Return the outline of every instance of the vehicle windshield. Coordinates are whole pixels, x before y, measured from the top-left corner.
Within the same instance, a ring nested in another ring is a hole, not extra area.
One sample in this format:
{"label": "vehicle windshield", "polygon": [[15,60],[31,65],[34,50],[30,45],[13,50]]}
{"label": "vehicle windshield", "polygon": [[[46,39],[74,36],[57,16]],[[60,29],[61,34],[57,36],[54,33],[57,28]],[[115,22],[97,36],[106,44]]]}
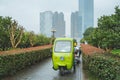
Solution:
{"label": "vehicle windshield", "polygon": [[63,52],[68,53],[66,52],[71,52],[71,48],[72,44],[71,46],[71,41],[57,41],[55,47],[55,52]]}

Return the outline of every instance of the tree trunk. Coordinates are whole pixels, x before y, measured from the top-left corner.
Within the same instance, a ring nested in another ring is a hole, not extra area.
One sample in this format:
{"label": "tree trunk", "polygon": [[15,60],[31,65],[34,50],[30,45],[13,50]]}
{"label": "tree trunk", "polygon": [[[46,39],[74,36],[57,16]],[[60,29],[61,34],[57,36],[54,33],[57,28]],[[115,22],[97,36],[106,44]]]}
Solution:
{"label": "tree trunk", "polygon": [[23,27],[17,25],[19,24],[15,21],[13,21],[10,26],[10,30],[9,35],[10,33],[10,39],[12,47],[12,48],[16,48],[19,44],[21,41],[23,33]]}

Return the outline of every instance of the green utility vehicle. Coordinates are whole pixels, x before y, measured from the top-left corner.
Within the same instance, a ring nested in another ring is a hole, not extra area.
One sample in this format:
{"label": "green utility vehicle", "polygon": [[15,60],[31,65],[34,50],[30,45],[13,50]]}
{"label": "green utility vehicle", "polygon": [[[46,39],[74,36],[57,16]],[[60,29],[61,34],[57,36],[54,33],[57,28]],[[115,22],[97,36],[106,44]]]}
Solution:
{"label": "green utility vehicle", "polygon": [[66,69],[67,70],[71,70],[75,71],[75,66],[74,59],[75,61],[74,52],[74,45],[76,45],[76,42],[75,44],[74,39],[70,38],[57,38],[54,42],[52,53],[52,57],[53,67],[54,70],[59,70],[61,75],[64,75]]}

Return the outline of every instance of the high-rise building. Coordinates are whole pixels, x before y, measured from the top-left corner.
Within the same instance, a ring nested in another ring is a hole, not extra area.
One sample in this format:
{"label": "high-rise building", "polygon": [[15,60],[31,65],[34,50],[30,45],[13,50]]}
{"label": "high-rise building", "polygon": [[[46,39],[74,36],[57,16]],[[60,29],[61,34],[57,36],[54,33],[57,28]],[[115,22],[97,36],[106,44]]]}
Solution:
{"label": "high-rise building", "polygon": [[65,24],[64,15],[61,11],[61,13],[55,12],[53,15],[53,27],[56,31],[55,36],[57,37],[61,37],[65,36]]}
{"label": "high-rise building", "polygon": [[94,25],[94,0],[79,0],[79,10],[80,22],[82,23],[80,27],[82,26],[82,32],[83,34],[85,30],[89,27],[93,27]]}
{"label": "high-rise building", "polygon": [[41,13],[40,14],[40,33],[46,35],[47,37],[51,37],[52,34],[51,30],[54,29],[56,30],[55,35],[55,37],[61,37],[65,35],[65,24],[64,15],[61,11],[61,13],[56,12],[54,13],[50,11],[46,11]]}
{"label": "high-rise building", "polygon": [[74,11],[71,15],[71,37],[74,38],[81,38],[82,37],[81,35],[82,31],[81,33],[82,30],[82,27],[80,27],[81,23],[80,24],[80,19],[79,12],[77,10],[75,13]]}
{"label": "high-rise building", "polygon": [[40,33],[46,35],[47,37],[51,37],[52,33],[51,34],[52,22],[53,13],[50,11],[46,11],[41,13],[40,14]]}

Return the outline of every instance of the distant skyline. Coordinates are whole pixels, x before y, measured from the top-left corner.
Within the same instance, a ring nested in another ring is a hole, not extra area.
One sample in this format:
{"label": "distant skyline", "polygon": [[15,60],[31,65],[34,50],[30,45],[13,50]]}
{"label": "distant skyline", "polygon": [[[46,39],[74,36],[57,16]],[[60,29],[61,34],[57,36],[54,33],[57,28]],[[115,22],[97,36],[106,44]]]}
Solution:
{"label": "distant skyline", "polygon": [[[65,16],[66,26],[67,26],[66,30],[66,34],[69,35],[70,35],[70,16],[72,12],[78,11],[78,0],[0,0],[0,16],[9,16],[18,21],[19,24],[25,27],[26,30],[30,31],[34,31],[35,33],[39,33],[40,27],[40,25],[39,20],[40,22],[39,16],[40,12],[48,11],[52,11],[55,12],[53,11],[63,12]],[[114,13],[114,8],[117,4],[118,5],[120,6],[120,1],[118,0],[94,0],[94,26],[97,26],[97,18],[103,15],[109,15]]]}
{"label": "distant skyline", "polygon": [[47,37],[51,37],[52,36],[52,32],[51,32],[54,28],[55,31],[55,35],[54,33],[55,37],[61,37],[65,36],[65,24],[64,15],[61,11],[60,13],[56,12],[48,11],[44,11],[46,12],[41,12],[40,15],[40,33],[46,35]]}

